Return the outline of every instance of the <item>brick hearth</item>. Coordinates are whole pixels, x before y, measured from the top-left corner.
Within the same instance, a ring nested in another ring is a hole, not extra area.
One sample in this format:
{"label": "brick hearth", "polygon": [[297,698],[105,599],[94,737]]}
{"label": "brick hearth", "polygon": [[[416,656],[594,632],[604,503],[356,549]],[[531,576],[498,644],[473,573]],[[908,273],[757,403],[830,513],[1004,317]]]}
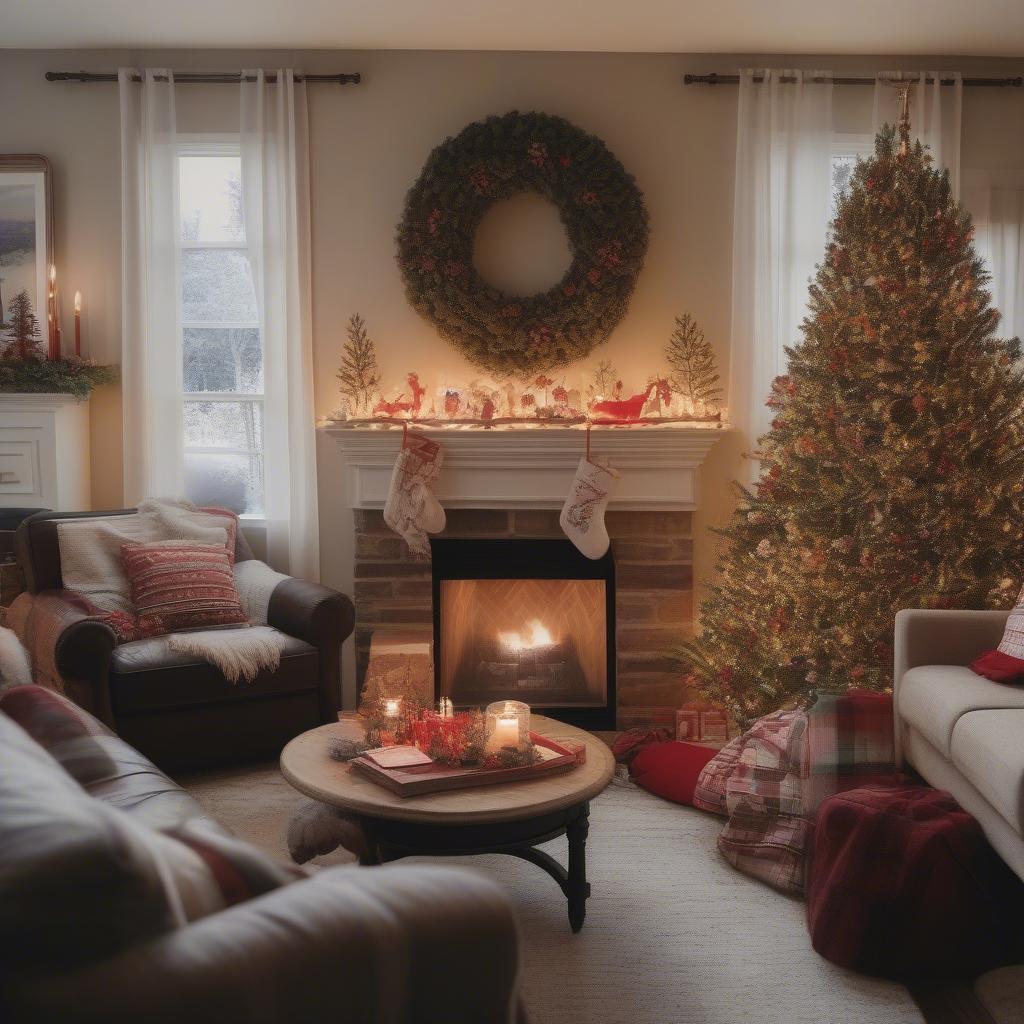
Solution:
{"label": "brick hearth", "polygon": [[[652,721],[671,722],[673,710],[690,697],[667,656],[680,641],[693,635],[692,513],[684,511],[611,511],[605,516],[616,563],[617,667],[619,726],[626,727]],[[412,558],[405,543],[384,524],[382,511],[354,509],[356,539],[354,585],[356,616],[356,654],[360,689],[365,672],[371,636],[376,631],[432,634],[431,570],[429,563]],[[557,510],[449,509],[445,537],[502,537],[537,538],[562,536]]]}

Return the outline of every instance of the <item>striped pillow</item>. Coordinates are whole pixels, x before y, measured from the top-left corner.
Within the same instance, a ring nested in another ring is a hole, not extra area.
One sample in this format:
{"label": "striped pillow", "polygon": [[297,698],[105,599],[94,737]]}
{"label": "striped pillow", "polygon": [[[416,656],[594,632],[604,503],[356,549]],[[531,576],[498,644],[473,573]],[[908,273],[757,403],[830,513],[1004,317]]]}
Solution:
{"label": "striped pillow", "polygon": [[176,632],[248,625],[248,620],[243,610],[233,576],[230,556],[224,546],[182,541],[162,541],[142,544],[130,543],[121,546],[123,565],[131,587],[132,599],[138,617],[139,635],[146,637]]}

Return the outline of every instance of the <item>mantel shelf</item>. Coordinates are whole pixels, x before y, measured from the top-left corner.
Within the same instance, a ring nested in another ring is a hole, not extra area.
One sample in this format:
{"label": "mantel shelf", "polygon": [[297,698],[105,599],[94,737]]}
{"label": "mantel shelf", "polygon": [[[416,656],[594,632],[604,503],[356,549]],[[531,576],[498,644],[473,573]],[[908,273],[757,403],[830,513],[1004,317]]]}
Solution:
{"label": "mantel shelf", "polygon": [[[414,428],[442,446],[445,459],[437,485],[438,498],[448,508],[560,508],[568,493],[576,467],[585,453],[585,427],[564,427],[546,426]],[[728,431],[728,425],[651,424],[626,427],[593,427],[591,435],[591,454],[606,458],[621,476],[608,507],[621,509],[690,510],[697,508],[699,469],[713,445]],[[349,427],[332,422],[321,429],[337,441],[346,457],[347,501],[352,508],[384,508],[392,469],[402,441],[401,427]]]}

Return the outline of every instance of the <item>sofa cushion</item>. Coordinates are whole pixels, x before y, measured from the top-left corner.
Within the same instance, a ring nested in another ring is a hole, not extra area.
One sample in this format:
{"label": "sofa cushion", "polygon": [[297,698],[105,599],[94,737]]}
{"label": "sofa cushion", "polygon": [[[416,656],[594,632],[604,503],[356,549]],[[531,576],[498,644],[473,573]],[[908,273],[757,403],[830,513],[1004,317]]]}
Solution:
{"label": "sofa cushion", "polygon": [[45,750],[14,722],[0,713],[0,944],[6,968],[10,963],[68,966],[103,957],[175,926],[176,916],[168,901],[158,865],[129,820],[98,801],[91,799]]}
{"label": "sofa cushion", "polygon": [[896,696],[898,715],[921,733],[945,757],[950,758],[953,731],[960,718],[969,712],[991,709],[1008,708],[1024,709],[1024,688],[1017,688],[983,678],[965,666],[918,666],[906,672],[899,683]]}
{"label": "sofa cushion", "polygon": [[261,671],[252,682],[230,684],[216,667],[194,655],[169,650],[166,640],[158,637],[123,644],[114,649],[110,667],[111,699],[115,716],[149,713],[163,710],[314,691],[318,688],[319,657],[316,648],[297,638],[285,635],[286,641],[277,671]]}
{"label": "sofa cushion", "polygon": [[719,752],[715,749],[681,741],[668,741],[649,745],[641,750],[630,762],[630,777],[641,787],[665,799],[684,805],[692,805],[697,779],[708,762]]}
{"label": "sofa cushion", "polygon": [[138,617],[138,628],[141,635],[146,637],[175,632],[231,626],[247,626],[248,622],[233,578],[231,554],[222,546],[184,541],[162,541],[148,544],[125,543],[121,549],[121,557],[131,588],[132,602]]}
{"label": "sofa cushion", "polygon": [[1001,709],[970,712],[962,716],[954,728],[951,745],[952,762],[1002,817],[1020,834],[1024,837],[1024,709],[1008,710]]}

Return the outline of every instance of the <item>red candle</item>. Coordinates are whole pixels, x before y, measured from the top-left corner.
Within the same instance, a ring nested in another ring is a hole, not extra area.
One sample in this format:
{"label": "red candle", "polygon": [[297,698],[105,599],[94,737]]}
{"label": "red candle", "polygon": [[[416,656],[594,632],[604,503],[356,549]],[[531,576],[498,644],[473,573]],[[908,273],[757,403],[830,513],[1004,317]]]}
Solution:
{"label": "red candle", "polygon": [[75,353],[76,357],[81,357],[81,291],[76,291],[74,298],[75,341]]}

